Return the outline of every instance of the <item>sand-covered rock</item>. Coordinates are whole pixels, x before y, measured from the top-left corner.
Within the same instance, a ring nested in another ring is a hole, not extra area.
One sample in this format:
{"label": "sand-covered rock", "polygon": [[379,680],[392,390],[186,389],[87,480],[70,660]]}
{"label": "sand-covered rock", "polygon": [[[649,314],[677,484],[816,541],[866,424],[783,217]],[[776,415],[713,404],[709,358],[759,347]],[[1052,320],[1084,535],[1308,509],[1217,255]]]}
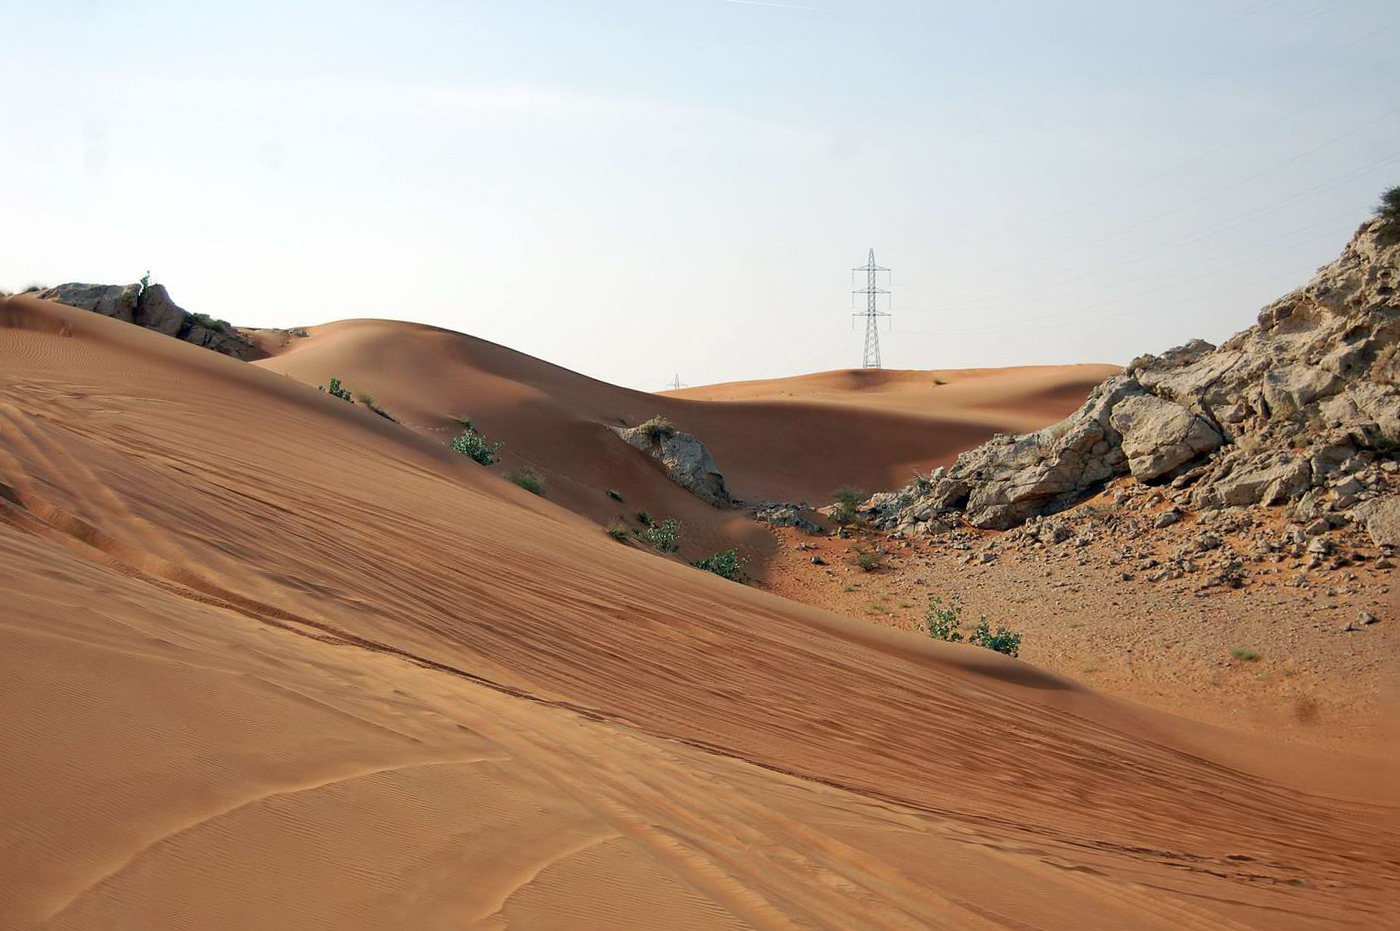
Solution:
{"label": "sand-covered rock", "polygon": [[661,464],[670,478],[703,500],[718,507],[729,507],[736,503],[726,488],[724,478],[708,448],[695,436],[668,428],[659,432],[648,425],[629,428],[611,428],[628,444],[645,452]]}
{"label": "sand-covered rock", "polygon": [[1004,529],[1072,505],[1113,477],[1130,473],[1138,482],[1191,486],[1191,504],[1198,509],[1298,503],[1303,511],[1349,512],[1377,495],[1368,485],[1335,486],[1378,462],[1393,460],[1400,445],[1400,310],[1397,288],[1400,243],[1382,244],[1377,220],[1363,224],[1338,260],[1322,268],[1308,284],[1261,310],[1257,323],[1217,348],[1200,339],[1162,353],[1135,358],[1125,373],[1101,384],[1078,411],[1058,424],[1025,436],[999,436],[959,456],[954,465],[869,508],[880,527],[893,528],[933,514],[958,514],[979,528]]}

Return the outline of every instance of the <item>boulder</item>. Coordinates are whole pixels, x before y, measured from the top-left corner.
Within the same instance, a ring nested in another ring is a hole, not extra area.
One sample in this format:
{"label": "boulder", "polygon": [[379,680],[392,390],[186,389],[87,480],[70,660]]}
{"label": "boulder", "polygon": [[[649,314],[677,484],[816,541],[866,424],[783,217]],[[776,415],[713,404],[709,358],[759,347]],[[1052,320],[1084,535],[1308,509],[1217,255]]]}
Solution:
{"label": "boulder", "polygon": [[159,284],[147,286],[141,291],[137,304],[134,322],[144,327],[155,330],[169,336],[178,336],[188,314],[171,300],[165,287]]}
{"label": "boulder", "polygon": [[1392,496],[1367,503],[1365,517],[1366,530],[1376,546],[1387,546],[1400,548],[1400,496]]}
{"label": "boulder", "polygon": [[1148,394],[1124,398],[1112,410],[1109,421],[1122,436],[1122,448],[1133,476],[1143,482],[1152,481],[1173,472],[1183,465],[1218,448],[1223,442],[1222,436],[1207,420],[1176,403]]}
{"label": "boulder", "polygon": [[614,432],[630,445],[645,452],[660,463],[670,478],[700,498],[717,507],[728,507],[737,504],[726,488],[724,479],[712,455],[704,443],[694,436],[686,433],[678,432],[666,437],[655,437],[643,427],[623,428],[613,427]]}

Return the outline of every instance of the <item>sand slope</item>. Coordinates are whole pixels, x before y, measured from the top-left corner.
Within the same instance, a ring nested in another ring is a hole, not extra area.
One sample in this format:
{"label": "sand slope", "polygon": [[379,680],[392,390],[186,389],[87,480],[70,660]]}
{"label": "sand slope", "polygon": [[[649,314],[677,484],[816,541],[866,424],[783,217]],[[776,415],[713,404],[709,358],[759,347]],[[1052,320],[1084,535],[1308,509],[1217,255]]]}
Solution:
{"label": "sand slope", "polygon": [[1393,770],[1361,758],[1322,757],[1220,734],[1116,702],[987,651],[935,644],[783,601],[609,541],[593,523],[514,488],[428,439],[277,375],[90,314],[17,298],[0,307],[0,683],[0,928],[938,928],[1382,928],[1400,899],[1400,872],[1391,841],[1400,825]]}

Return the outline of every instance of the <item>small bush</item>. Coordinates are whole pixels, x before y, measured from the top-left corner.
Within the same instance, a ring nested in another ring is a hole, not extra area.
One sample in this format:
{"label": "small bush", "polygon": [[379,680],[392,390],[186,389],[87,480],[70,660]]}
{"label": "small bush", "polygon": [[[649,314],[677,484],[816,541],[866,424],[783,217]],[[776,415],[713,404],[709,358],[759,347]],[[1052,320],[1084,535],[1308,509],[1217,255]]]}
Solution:
{"label": "small bush", "polygon": [[971,635],[965,638],[961,630],[961,601],[955,596],[951,601],[945,602],[937,596],[930,596],[929,605],[925,614],[926,628],[931,638],[951,642],[964,642],[998,652],[1011,657],[1018,656],[1023,634],[999,626],[994,631],[985,617],[980,618],[979,623]]}
{"label": "small bush", "polygon": [[675,552],[678,548],[678,542],[683,534],[683,525],[679,522],[672,518],[666,518],[658,524],[652,524],[645,530],[638,533],[639,538],[663,552]]}
{"label": "small bush", "polygon": [[968,641],[972,645],[980,646],[1011,657],[1018,656],[1022,635],[999,625],[994,632],[984,616]]}
{"label": "small bush", "polygon": [[657,445],[666,440],[673,438],[678,431],[665,416],[659,414],[639,426],[652,445]]}
{"label": "small bush", "polygon": [[951,602],[945,603],[941,597],[930,596],[929,605],[925,613],[927,631],[932,638],[949,642],[961,642],[964,638],[959,629],[961,625],[961,601],[955,596]]}
{"label": "small bush", "polygon": [[319,390],[327,392],[332,396],[352,404],[354,403],[351,393],[343,387],[339,378],[330,378],[329,387],[324,386],[320,386]]}
{"label": "small bush", "polygon": [[1239,647],[1233,647],[1230,651],[1232,657],[1238,660],[1249,662],[1253,662],[1258,660],[1260,655],[1257,651],[1250,649]]}
{"label": "small bush", "polygon": [[926,494],[932,490],[933,484],[931,475],[922,473],[915,470],[913,474],[912,483],[917,493],[922,494]]}
{"label": "small bush", "polygon": [[608,497],[618,502],[624,502],[623,496],[617,491],[609,488],[606,493]]}
{"label": "small bush", "polygon": [[47,286],[40,284],[31,284],[26,286],[21,293],[36,293],[47,290]]}
{"label": "small bush", "polygon": [[214,318],[202,313],[190,313],[189,316],[194,322],[208,329],[223,333],[229,331],[230,325],[227,321]]}
{"label": "small bush", "polygon": [[635,513],[635,517],[636,521],[645,527],[651,527],[653,524],[653,519],[647,510],[641,510]]}
{"label": "small bush", "polygon": [[872,572],[883,567],[882,555],[873,551],[861,549],[856,549],[851,559],[851,563],[866,572]]}
{"label": "small bush", "polygon": [[610,524],[606,528],[606,532],[610,537],[619,542],[624,542],[628,539],[629,533],[629,528],[624,524],[620,522],[615,522]]}
{"label": "small bush", "polygon": [[865,493],[858,489],[850,486],[845,486],[836,490],[831,493],[832,501],[836,505],[836,509],[832,516],[837,523],[843,525],[855,522],[858,504],[865,498]]}
{"label": "small bush", "polygon": [[372,395],[367,392],[358,392],[354,394],[355,400],[368,407],[374,407],[374,400]]}
{"label": "small bush", "polygon": [[470,417],[463,415],[457,418],[455,421],[467,431],[473,432],[475,428]]}
{"label": "small bush", "polygon": [[544,497],[544,483],[541,477],[531,469],[527,467],[519,467],[508,473],[506,477],[512,482],[523,489],[537,496]]}
{"label": "small bush", "polygon": [[497,461],[497,453],[504,443],[500,442],[492,443],[480,434],[472,430],[468,430],[454,438],[450,443],[450,448],[459,453],[468,456],[481,465],[490,465]]}
{"label": "small bush", "polygon": [[728,580],[743,583],[747,578],[745,568],[750,560],[746,557],[740,556],[736,548],[716,553],[692,564],[696,567],[711,572]]}
{"label": "small bush", "polygon": [[1374,213],[1384,221],[1378,233],[1378,241],[1383,245],[1390,245],[1400,242],[1400,185],[1383,192],[1381,196],[1381,203],[1374,209]]}

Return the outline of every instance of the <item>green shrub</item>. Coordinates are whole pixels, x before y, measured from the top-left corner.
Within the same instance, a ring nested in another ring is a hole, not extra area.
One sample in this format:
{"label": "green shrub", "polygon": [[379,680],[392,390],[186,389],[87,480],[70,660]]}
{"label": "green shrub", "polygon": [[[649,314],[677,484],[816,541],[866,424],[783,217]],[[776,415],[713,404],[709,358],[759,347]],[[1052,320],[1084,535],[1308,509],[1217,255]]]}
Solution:
{"label": "green shrub", "polygon": [[837,523],[843,525],[855,522],[857,506],[866,497],[864,492],[851,486],[844,486],[833,491],[831,495],[833,504],[837,507],[832,516]]}
{"label": "green shrub", "polygon": [[913,478],[912,483],[917,493],[922,494],[926,494],[932,490],[933,484],[931,474],[925,474],[915,470],[913,474]]}
{"label": "green shrub", "polygon": [[624,502],[623,496],[617,491],[609,488],[606,492],[608,497],[618,502]]}
{"label": "green shrub", "polygon": [[628,539],[629,533],[629,528],[624,524],[620,522],[615,522],[610,524],[606,528],[606,532],[610,537],[619,542],[624,542]]}
{"label": "green shrub", "polygon": [[1400,242],[1400,185],[1385,191],[1381,196],[1381,203],[1374,210],[1375,214],[1384,220],[1378,233],[1378,241],[1383,245],[1390,245]]}
{"label": "green shrub", "polygon": [[679,522],[672,518],[666,518],[658,524],[654,523],[638,533],[639,538],[663,552],[675,552],[678,548],[678,542],[683,534],[683,525]]}
{"label": "green shrub", "polygon": [[497,453],[504,443],[500,442],[492,443],[480,434],[472,430],[468,430],[453,439],[450,443],[450,448],[459,453],[468,456],[481,465],[490,465],[497,461]]}
{"label": "green shrub", "polygon": [[321,386],[317,389],[328,393],[332,396],[352,404],[354,403],[351,393],[343,387],[340,379],[334,377],[330,379],[329,387]]}
{"label": "green shrub", "polygon": [[457,418],[455,421],[467,431],[471,432],[475,429],[472,421],[470,417],[463,415]]}
{"label": "green shrub", "polygon": [[653,524],[653,519],[649,513],[643,509],[635,513],[636,520],[645,527],[651,527]]}
{"label": "green shrub", "polygon": [[1253,662],[1258,660],[1260,655],[1257,651],[1250,649],[1239,647],[1233,647],[1230,651],[1233,658],[1247,662]]}
{"label": "green shrub", "polygon": [[748,557],[741,557],[736,547],[725,551],[718,552],[706,558],[693,563],[695,567],[711,572],[728,580],[743,583],[747,578],[745,568],[750,561]]}
{"label": "green shrub", "polygon": [[230,325],[227,321],[213,318],[205,314],[199,313],[190,313],[189,316],[194,322],[208,329],[223,333],[229,331]]}
{"label": "green shrub", "polygon": [[639,426],[652,445],[656,445],[675,436],[678,431],[665,416],[659,414]]}
{"label": "green shrub", "polygon": [[965,638],[961,630],[961,617],[962,605],[960,599],[955,596],[951,601],[945,602],[937,596],[930,596],[929,605],[925,614],[926,628],[931,638],[951,642],[965,642],[1013,657],[1018,656],[1023,634],[998,626],[994,631],[985,617],[980,618],[979,623],[971,635]]}
{"label": "green shrub", "polygon": [[881,554],[870,550],[856,549],[851,557],[851,563],[866,572],[873,572],[883,566]]}
{"label": "green shrub", "polygon": [[1018,656],[1022,638],[1022,633],[1012,631],[999,625],[994,632],[988,623],[987,619],[983,617],[972,635],[968,640],[970,644],[983,647],[1003,654],[1012,657]]}
{"label": "green shrub", "polygon": [[929,596],[929,605],[925,613],[927,631],[932,638],[949,642],[961,642],[964,638],[959,629],[961,625],[960,615],[961,611],[961,601],[955,596],[951,602],[945,603],[941,597]]}
{"label": "green shrub", "polygon": [[541,477],[530,468],[522,466],[509,472],[506,477],[512,482],[523,489],[538,496],[544,497],[544,483]]}

